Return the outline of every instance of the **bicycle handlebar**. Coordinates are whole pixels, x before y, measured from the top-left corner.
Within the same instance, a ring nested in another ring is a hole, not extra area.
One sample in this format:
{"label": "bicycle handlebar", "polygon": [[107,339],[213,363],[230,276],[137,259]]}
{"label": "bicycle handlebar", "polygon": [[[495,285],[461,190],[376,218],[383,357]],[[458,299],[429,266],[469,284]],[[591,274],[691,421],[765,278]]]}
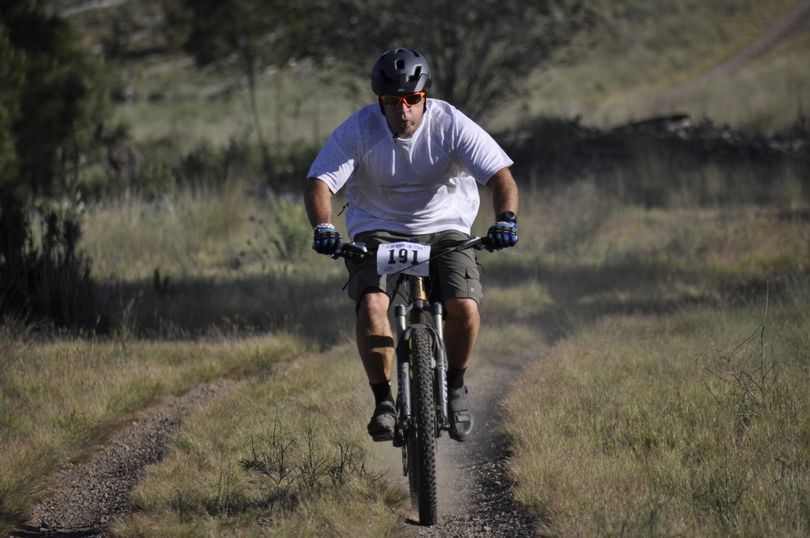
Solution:
{"label": "bicycle handlebar", "polygon": [[[364,243],[358,243],[352,242],[350,243],[345,243],[339,247],[332,255],[332,259],[343,258],[364,258],[368,256],[376,254],[376,249],[369,250]],[[444,252],[459,251],[471,248],[478,250],[486,249],[491,252],[494,250],[487,237],[474,236],[461,242]]]}

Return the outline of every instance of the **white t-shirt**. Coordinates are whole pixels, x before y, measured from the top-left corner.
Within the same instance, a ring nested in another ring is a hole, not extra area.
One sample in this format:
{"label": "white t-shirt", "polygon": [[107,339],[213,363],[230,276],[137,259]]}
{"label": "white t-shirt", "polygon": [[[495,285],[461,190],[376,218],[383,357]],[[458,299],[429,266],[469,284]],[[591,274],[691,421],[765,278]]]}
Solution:
{"label": "white t-shirt", "polygon": [[334,131],[312,164],[307,176],[323,180],[334,194],[347,183],[348,206],[345,226],[351,238],[364,231],[381,230],[404,233],[423,234],[452,230],[468,233],[480,206],[476,181],[485,185],[496,171],[514,164],[490,135],[456,108],[444,101],[431,98],[427,100],[422,123],[410,138],[394,138],[377,103],[367,106],[352,115]]}

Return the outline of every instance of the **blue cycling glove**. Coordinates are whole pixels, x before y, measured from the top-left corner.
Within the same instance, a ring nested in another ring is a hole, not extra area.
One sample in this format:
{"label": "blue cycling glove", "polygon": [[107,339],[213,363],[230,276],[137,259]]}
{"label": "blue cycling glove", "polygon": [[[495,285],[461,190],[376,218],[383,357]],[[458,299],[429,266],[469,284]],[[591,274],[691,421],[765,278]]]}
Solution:
{"label": "blue cycling glove", "polygon": [[514,212],[508,211],[497,216],[497,222],[490,227],[487,234],[487,241],[491,247],[496,250],[515,246],[518,241],[518,233],[517,218]]}
{"label": "blue cycling glove", "polygon": [[343,243],[342,237],[333,224],[323,223],[314,227],[313,250],[321,254],[332,255]]}

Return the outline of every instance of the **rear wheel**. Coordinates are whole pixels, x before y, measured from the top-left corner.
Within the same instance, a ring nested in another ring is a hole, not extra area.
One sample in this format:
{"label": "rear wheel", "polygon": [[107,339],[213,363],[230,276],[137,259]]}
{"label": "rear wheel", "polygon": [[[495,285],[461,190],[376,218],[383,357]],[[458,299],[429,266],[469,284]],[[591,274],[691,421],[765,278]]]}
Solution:
{"label": "rear wheel", "polygon": [[411,393],[413,412],[413,418],[408,437],[408,457],[409,481],[412,499],[416,498],[419,515],[420,525],[434,525],[437,520],[436,457],[437,444],[435,402],[433,389],[434,379],[432,364],[433,336],[427,329],[416,328],[411,331],[410,339],[411,367]]}

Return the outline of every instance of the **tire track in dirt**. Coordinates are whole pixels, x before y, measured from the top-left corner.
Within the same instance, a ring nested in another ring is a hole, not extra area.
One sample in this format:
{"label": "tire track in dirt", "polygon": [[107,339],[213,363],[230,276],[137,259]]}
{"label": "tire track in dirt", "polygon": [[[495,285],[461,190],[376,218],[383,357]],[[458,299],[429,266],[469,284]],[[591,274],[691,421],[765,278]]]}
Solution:
{"label": "tire track in dirt", "polygon": [[181,396],[168,396],[158,406],[142,413],[127,427],[119,431],[84,463],[69,466],[57,473],[49,497],[34,507],[26,523],[11,533],[12,537],[39,537],[48,536],[75,537],[106,536],[105,528],[113,516],[125,513],[131,509],[130,492],[143,476],[146,466],[158,462],[163,456],[167,442],[178,430],[184,418],[201,409],[242,383],[230,380],[219,380],[195,388]]}
{"label": "tire track in dirt", "polygon": [[[466,376],[475,423],[473,432],[465,443],[454,442],[445,434],[439,439],[437,472],[439,508],[439,523],[432,527],[418,527],[418,513],[412,512],[407,514],[405,523],[411,526],[405,534],[422,537],[464,537],[477,536],[500,537],[534,537],[535,521],[514,499],[513,483],[507,466],[511,455],[508,442],[501,430],[500,403],[514,380],[527,365],[539,359],[543,351],[538,349],[538,355],[530,357],[475,357]],[[386,467],[388,479],[408,491],[407,479],[402,476],[401,451],[388,443],[377,447],[381,463]]]}
{"label": "tire track in dirt", "polygon": [[[491,536],[513,537],[534,536],[535,522],[514,499],[512,482],[508,469],[510,454],[508,443],[501,431],[500,401],[523,368],[542,354],[541,349],[535,357],[476,357],[467,377],[476,428],[466,443],[457,443],[445,435],[440,439],[438,456],[439,524],[429,528],[417,527],[417,514],[407,514],[405,534],[422,537]],[[223,379],[196,387],[182,396],[168,396],[157,406],[145,411],[96,450],[86,462],[68,466],[55,474],[48,497],[33,508],[26,523],[13,531],[11,537],[109,537],[106,527],[113,518],[131,511],[130,492],[143,477],[147,466],[159,462],[163,457],[166,445],[179,429],[184,419],[246,382]],[[402,476],[401,451],[387,444],[377,446],[389,471],[388,478],[408,491],[407,480]]]}
{"label": "tire track in dirt", "polygon": [[806,0],[798,5],[794,10],[783,17],[741,51],[725,61],[721,62],[702,74],[680,85],[669,89],[649,99],[639,107],[640,115],[648,115],[664,109],[671,109],[680,102],[694,95],[709,81],[732,74],[771,51],[778,45],[791,37],[805,33],[810,32],[810,0]]}

